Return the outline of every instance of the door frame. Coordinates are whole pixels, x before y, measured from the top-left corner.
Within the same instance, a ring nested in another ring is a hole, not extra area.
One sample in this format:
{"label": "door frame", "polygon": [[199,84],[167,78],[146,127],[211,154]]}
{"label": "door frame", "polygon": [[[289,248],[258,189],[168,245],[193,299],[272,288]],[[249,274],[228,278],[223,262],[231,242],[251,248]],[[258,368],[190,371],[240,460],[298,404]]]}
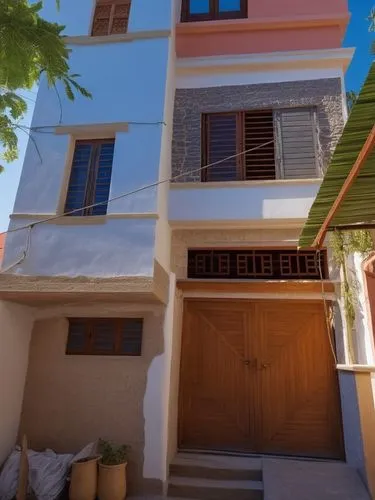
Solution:
{"label": "door frame", "polygon": [[[186,326],[185,304],[190,303],[199,302],[203,301],[220,303],[229,300],[237,302],[248,302],[283,301],[301,303],[321,303],[324,299],[331,307],[337,299],[334,290],[334,285],[331,281],[319,282],[297,282],[293,281],[285,282],[241,282],[237,283],[229,282],[216,282],[181,280],[177,285],[183,293],[183,316],[181,337]],[[182,383],[181,376],[179,373],[178,398],[178,413],[177,438],[178,448],[181,449],[181,427]],[[343,426],[343,414],[341,406],[341,392],[340,381],[336,370],[340,417],[338,423],[341,429],[341,436],[344,437]],[[336,351],[335,328],[333,330],[332,340]],[[342,457],[345,458],[344,445],[344,441],[342,438]],[[181,371],[182,352],[180,354],[180,369]]]}

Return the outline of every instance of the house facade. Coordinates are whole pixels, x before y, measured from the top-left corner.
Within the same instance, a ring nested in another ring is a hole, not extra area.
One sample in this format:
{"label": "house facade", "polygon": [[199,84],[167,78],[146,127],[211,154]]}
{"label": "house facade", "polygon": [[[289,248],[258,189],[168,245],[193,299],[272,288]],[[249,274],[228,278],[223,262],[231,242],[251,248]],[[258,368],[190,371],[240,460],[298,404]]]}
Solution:
{"label": "house facade", "polygon": [[4,459],[20,435],[25,433],[33,449],[48,447],[60,452],[75,451],[99,437],[130,445],[129,479],[132,492],[160,492],[166,487],[169,467],[178,450],[226,451],[346,460],[367,479],[368,471],[356,387],[335,366],[346,362],[343,329],[338,318],[332,330],[330,309],[339,309],[338,281],[328,252],[297,251],[298,236],[347,118],[344,77],[354,50],[341,48],[349,16],[346,0],[289,1],[223,0],[80,0],[79,5],[63,1],[56,20],[65,26],[66,42],[71,49],[71,69],[93,95],[93,100],[77,98],[73,103],[42,81],[38,94],[26,156],[7,238],[0,284],[2,378],[7,402],[0,438],[0,459]]}

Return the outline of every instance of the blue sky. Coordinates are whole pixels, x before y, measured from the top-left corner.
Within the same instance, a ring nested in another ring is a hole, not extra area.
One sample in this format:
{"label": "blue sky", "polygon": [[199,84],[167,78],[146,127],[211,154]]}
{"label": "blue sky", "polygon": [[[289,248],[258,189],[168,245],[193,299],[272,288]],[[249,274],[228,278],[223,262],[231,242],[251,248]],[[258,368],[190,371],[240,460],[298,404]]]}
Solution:
{"label": "blue sky", "polygon": [[[368,33],[368,22],[366,19],[375,0],[349,0],[349,5],[352,16],[351,20],[344,44],[347,47],[357,47],[355,56],[346,76],[346,82],[347,90],[359,90],[366,76],[372,60],[370,53],[370,45],[372,40],[375,40],[375,33]],[[7,229],[9,218],[9,214],[12,210],[21,172],[23,160],[28,138],[26,134],[19,134],[20,158],[12,164],[6,165],[6,169],[4,173],[0,175],[0,232]],[[25,125],[30,125],[33,107],[36,97],[36,90],[21,93],[26,96],[29,107],[29,111],[25,119]]]}

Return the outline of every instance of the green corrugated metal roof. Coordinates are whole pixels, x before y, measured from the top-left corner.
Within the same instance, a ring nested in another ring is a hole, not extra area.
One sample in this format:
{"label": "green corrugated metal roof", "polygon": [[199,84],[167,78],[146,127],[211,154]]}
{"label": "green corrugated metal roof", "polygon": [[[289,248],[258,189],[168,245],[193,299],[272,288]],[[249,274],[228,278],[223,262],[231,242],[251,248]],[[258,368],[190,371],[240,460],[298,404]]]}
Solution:
{"label": "green corrugated metal roof", "polygon": [[[353,107],[341,138],[334,153],[317,196],[310,210],[308,218],[302,230],[299,243],[300,247],[311,247],[319,231],[365,143],[375,123],[375,62],[374,62],[356,103]],[[375,222],[375,149],[365,163],[341,204],[329,228],[333,229],[338,226],[342,225]]]}

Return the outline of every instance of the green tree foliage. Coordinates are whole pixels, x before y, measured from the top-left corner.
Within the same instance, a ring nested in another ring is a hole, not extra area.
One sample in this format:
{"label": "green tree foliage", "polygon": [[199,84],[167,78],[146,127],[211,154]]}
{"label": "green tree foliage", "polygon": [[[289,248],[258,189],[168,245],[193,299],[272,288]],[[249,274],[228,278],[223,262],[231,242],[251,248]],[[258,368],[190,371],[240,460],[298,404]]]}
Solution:
{"label": "green tree foliage", "polygon": [[348,91],[346,94],[347,102],[347,107],[349,112],[351,111],[353,106],[357,100],[358,99],[358,95],[356,92],[352,91]]}
{"label": "green tree foliage", "polygon": [[4,148],[3,158],[8,162],[16,159],[18,155],[18,143],[17,136],[18,122],[24,115],[27,109],[26,101],[16,92],[22,89],[30,89],[38,82],[43,74],[50,87],[55,87],[57,82],[62,82],[67,96],[70,100],[74,100],[76,92],[86,97],[91,97],[90,93],[77,82],[78,74],[71,74],[69,67],[69,51],[62,36],[63,26],[44,20],[40,14],[43,4],[43,0],[31,4],[26,0],[0,0],[0,145]]}
{"label": "green tree foliage", "polygon": [[[375,32],[375,5],[371,10],[369,15],[367,19],[368,19],[369,23],[369,32]],[[375,56],[375,42],[373,42],[371,47],[371,51]]]}

